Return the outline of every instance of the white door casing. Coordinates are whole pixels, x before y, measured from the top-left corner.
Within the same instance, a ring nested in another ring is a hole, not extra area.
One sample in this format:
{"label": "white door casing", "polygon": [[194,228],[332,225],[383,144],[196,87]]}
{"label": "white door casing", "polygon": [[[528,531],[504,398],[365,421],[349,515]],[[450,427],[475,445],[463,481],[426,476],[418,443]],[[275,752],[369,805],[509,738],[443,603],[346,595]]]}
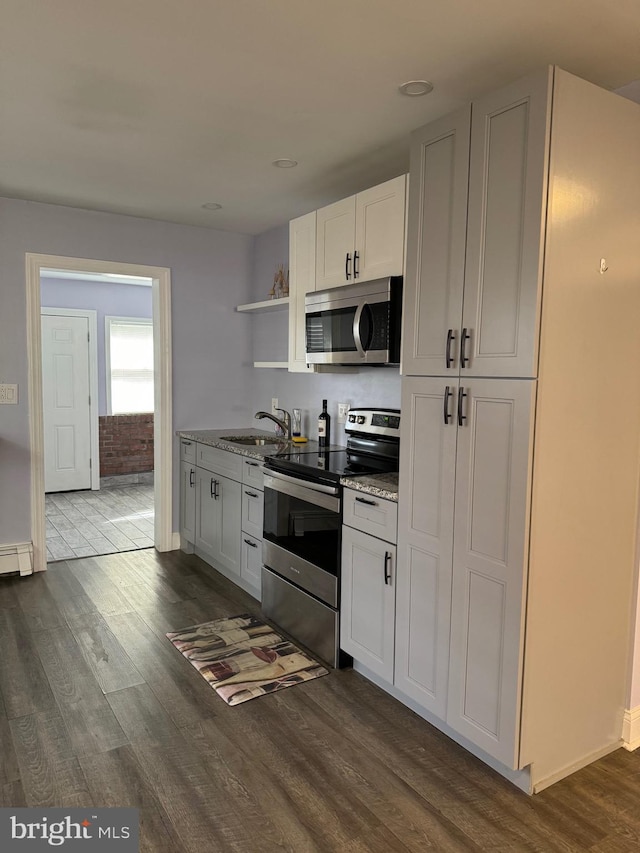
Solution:
{"label": "white door casing", "polygon": [[82,258],[26,253],[27,352],[28,358],[31,465],[31,529],[34,571],[46,570],[46,556],[44,470],[44,436],[42,402],[42,374],[40,279],[41,268],[49,268],[81,272],[135,275],[152,279],[152,289],[154,332],[154,464],[155,546],[160,552],[179,548],[179,533],[173,533],[172,492],[172,426],[171,289],[170,272],[168,268]]}

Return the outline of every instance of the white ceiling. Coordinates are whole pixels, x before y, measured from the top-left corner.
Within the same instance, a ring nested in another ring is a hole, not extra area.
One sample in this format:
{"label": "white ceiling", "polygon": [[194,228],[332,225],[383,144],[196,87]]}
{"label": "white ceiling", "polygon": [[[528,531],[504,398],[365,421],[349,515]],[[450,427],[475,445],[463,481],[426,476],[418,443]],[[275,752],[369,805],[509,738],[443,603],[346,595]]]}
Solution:
{"label": "white ceiling", "polygon": [[[256,233],[406,170],[409,131],[456,108],[473,97],[551,62],[607,88],[617,88],[640,78],[640,0],[341,0],[53,0],[2,0],[0,19],[0,195],[37,200],[250,233]],[[405,98],[396,91],[399,83],[418,78],[432,80],[435,92],[423,98]],[[300,161],[296,169],[275,169],[270,162],[286,156]],[[201,209],[204,202],[219,202],[224,209],[214,212]]]}

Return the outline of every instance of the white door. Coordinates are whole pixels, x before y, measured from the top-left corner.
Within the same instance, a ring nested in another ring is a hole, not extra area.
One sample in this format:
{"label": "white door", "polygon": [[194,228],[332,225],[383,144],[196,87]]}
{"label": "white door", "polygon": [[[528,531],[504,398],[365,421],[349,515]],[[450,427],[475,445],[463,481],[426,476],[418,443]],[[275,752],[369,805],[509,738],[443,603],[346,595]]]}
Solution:
{"label": "white door", "polygon": [[342,562],[340,628],[340,646],[356,660],[390,683],[393,682],[395,606],[395,580],[394,576],[396,549],[397,547],[344,525],[342,533]]}
{"label": "white door", "polygon": [[315,289],[319,291],[330,288],[344,285],[354,281],[354,252],[356,196],[351,196],[317,211],[316,228],[316,274]]}
{"label": "white door", "polygon": [[456,407],[458,383],[444,378],[404,378],[402,384],[403,437],[401,442],[400,479],[402,485],[398,510],[398,541],[395,685],[424,708],[444,719],[446,714],[448,681],[455,470],[457,430]]}
{"label": "white door", "polygon": [[354,279],[365,281],[389,276],[402,275],[404,266],[405,198],[406,176],[402,175],[389,181],[360,193],[356,197],[355,253],[353,267]]}
{"label": "white door", "polygon": [[446,721],[452,728],[510,768],[518,768],[518,751],[528,543],[528,516],[531,462],[531,419],[537,383],[531,380],[472,379],[463,385],[460,379],[460,390],[465,396],[460,401],[456,469],[449,685]]}
{"label": "white door", "polygon": [[91,489],[91,436],[89,358],[89,320],[84,317],[49,315],[42,314],[43,417],[44,421],[45,492],[52,492]]}

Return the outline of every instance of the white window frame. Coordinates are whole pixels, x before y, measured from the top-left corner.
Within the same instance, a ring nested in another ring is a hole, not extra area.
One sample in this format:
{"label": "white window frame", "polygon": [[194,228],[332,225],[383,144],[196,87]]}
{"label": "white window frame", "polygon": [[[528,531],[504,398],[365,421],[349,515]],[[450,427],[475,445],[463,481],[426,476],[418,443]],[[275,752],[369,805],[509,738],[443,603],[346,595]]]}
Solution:
{"label": "white window frame", "polygon": [[153,326],[153,318],[128,317],[111,315],[105,315],[105,362],[106,384],[106,402],[107,414],[113,416],[111,394],[111,350],[110,343],[111,323],[114,322]]}

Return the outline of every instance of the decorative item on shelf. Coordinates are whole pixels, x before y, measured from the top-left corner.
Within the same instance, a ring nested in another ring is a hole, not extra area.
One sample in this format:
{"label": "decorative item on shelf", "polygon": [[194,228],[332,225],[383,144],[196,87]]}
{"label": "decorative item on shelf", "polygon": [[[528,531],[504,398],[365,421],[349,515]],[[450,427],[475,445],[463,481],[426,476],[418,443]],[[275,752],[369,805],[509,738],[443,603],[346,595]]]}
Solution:
{"label": "decorative item on shelf", "polygon": [[273,285],[268,295],[269,299],[278,299],[289,295],[289,276],[288,269],[285,275],[284,264],[279,264],[277,268],[274,277]]}

